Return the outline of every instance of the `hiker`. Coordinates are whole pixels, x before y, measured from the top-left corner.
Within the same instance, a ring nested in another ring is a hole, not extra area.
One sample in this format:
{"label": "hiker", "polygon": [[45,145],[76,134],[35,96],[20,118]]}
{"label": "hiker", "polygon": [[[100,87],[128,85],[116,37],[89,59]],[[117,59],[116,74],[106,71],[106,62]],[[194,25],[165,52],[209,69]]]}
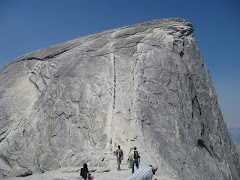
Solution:
{"label": "hiker", "polygon": [[85,180],[92,180],[94,177],[90,174],[89,173],[88,168],[86,163],[84,163],[83,166],[83,168],[81,168],[80,177],[81,177]]}
{"label": "hiker", "polygon": [[129,168],[132,168],[132,154],[133,148],[130,148],[130,150],[128,156],[128,160],[127,161],[129,165]]}
{"label": "hiker", "polygon": [[155,175],[155,171],[156,172],[158,168],[155,166],[149,165],[151,166],[144,166],[140,168],[133,174],[129,177],[129,180],[152,180],[153,175]]}
{"label": "hiker", "polygon": [[123,152],[120,148],[120,145],[118,145],[118,148],[115,152],[115,153],[117,157],[117,161],[118,169],[116,170],[121,170],[120,167],[121,163],[123,159]]}
{"label": "hiker", "polygon": [[140,156],[138,152],[136,147],[134,147],[134,151],[133,151],[131,156],[132,158],[132,175],[134,172],[134,166],[136,163],[137,170],[139,168],[140,158]]}

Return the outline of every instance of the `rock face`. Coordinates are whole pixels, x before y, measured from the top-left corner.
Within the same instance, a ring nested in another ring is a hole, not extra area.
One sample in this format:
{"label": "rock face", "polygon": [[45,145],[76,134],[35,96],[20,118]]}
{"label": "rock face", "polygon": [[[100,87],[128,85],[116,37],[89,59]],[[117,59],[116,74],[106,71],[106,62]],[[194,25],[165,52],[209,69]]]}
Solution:
{"label": "rock face", "polygon": [[237,146],[240,146],[240,128],[229,128],[229,131],[232,137],[234,142],[239,145]]}
{"label": "rock face", "polygon": [[179,179],[219,179],[240,179],[240,169],[239,160],[233,143],[227,129],[217,101],[217,96],[207,69],[194,38],[192,25],[188,22],[181,19],[172,18],[157,20],[98,33],[59,44],[27,54],[14,60],[0,69],[0,107],[1,111],[0,122],[0,177],[25,175],[37,172],[43,172],[69,166],[82,166],[82,162],[86,162],[92,167],[116,167],[115,157],[111,154],[120,144],[126,156],[132,146],[137,146],[142,158],[141,164],[156,164],[159,168],[158,172]]}

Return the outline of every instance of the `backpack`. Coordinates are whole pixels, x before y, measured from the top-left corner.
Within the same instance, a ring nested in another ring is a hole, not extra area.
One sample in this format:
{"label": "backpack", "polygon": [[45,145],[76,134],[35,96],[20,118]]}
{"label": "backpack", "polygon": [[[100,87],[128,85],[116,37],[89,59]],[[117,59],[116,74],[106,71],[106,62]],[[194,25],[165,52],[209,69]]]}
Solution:
{"label": "backpack", "polygon": [[138,155],[138,151],[134,151],[134,158],[133,156],[134,160],[138,160],[139,157],[140,159],[139,153]]}
{"label": "backpack", "polygon": [[120,149],[118,149],[116,153],[117,153],[117,157],[119,158],[123,157],[123,151]]}

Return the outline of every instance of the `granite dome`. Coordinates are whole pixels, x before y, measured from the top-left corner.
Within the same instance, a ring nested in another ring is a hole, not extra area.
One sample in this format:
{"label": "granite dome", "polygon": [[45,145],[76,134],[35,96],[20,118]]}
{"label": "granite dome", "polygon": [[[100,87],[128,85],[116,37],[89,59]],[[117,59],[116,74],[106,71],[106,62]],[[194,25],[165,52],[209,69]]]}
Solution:
{"label": "granite dome", "polygon": [[141,154],[143,164],[153,163],[158,165],[160,173],[179,179],[239,179],[240,167],[234,144],[230,136],[217,101],[217,95],[205,64],[193,35],[193,26],[183,19],[172,18],[157,20],[98,33],[62,43],[24,55],[14,60],[0,69],[0,106],[1,110],[0,125],[0,177],[13,176],[43,172],[69,166],[82,166],[83,162],[87,162],[91,167],[111,167],[116,163],[112,153],[119,143],[126,155],[131,147],[137,146]]}

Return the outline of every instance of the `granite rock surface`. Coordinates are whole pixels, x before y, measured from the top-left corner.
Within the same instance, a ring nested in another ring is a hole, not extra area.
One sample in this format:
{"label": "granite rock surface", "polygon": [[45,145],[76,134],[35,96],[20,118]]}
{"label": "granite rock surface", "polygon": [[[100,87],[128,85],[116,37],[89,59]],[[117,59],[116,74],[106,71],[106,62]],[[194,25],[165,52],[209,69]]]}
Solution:
{"label": "granite rock surface", "polygon": [[240,128],[228,128],[229,131],[231,136],[232,136],[233,141],[239,146],[240,146]]}
{"label": "granite rock surface", "polygon": [[24,55],[14,60],[0,69],[0,177],[22,176],[36,173],[49,171],[65,167],[80,166],[86,161],[90,167],[116,167],[116,160],[112,153],[120,143],[126,157],[130,149],[136,145],[141,155],[141,164],[156,164],[159,168],[159,173],[177,179],[219,179],[240,179],[240,168],[239,159],[233,142],[228,131],[219,105],[214,87],[194,37],[192,24],[182,19],[171,18],[157,20],[111,30],[83,37],[59,44]]}

